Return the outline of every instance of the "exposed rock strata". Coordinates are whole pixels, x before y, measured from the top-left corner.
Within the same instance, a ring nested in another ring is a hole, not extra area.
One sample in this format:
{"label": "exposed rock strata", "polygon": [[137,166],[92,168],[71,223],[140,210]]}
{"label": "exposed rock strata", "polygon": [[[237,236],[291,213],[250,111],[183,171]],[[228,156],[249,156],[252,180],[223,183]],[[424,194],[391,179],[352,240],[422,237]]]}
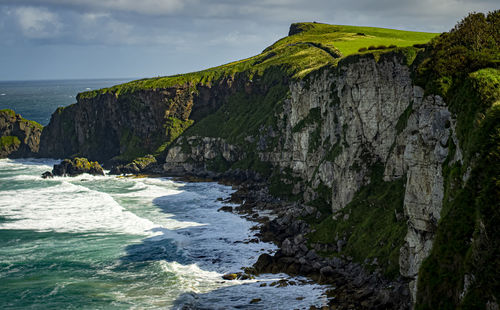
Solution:
{"label": "exposed rock strata", "polygon": [[[324,68],[301,80],[290,82],[288,97],[283,100],[282,107],[275,115],[276,124],[262,124],[258,134],[245,137],[245,141],[256,145],[251,155],[244,145],[229,142],[221,138],[183,135],[167,149],[163,172],[176,175],[189,174],[205,177],[233,176],[242,179],[251,177],[260,180],[259,174],[234,168],[237,163],[253,156],[270,166],[279,183],[290,186],[293,194],[307,205],[321,198],[330,205],[333,215],[343,209],[361,188],[369,183],[374,165],[383,165],[385,181],[406,178],[404,210],[408,225],[408,231],[400,251],[400,272],[410,283],[411,296],[415,297],[418,268],[430,250],[436,226],[440,216],[443,185],[441,166],[448,154],[448,139],[457,140],[454,134],[454,120],[440,97],[426,96],[421,88],[413,84],[407,56],[396,52],[381,55],[379,60],[370,54],[348,57],[340,61],[337,67]],[[42,136],[41,155],[68,156],[78,154],[105,161],[125,155],[133,155],[136,149],[149,154],[163,141],[162,132],[166,117],[199,120],[225,103],[228,97],[238,91],[266,93],[265,87],[243,76],[221,80],[217,85],[185,85],[170,89],[144,90],[118,95],[107,93],[92,99],[79,98],[78,104],[56,111]],[[331,244],[328,249],[340,252],[343,244]],[[289,248],[288,244],[283,244],[283,251]],[[339,217],[336,221],[347,220]]]}
{"label": "exposed rock strata", "polygon": [[38,153],[40,138],[43,126],[35,122],[27,120],[20,115],[11,110],[0,110],[0,158],[10,157],[11,158],[33,157]]}
{"label": "exposed rock strata", "polygon": [[90,98],[83,96],[77,96],[77,103],[64,108],[57,109],[53,114],[50,122],[43,132],[41,139],[40,156],[61,158],[76,156],[80,156],[106,163],[112,162],[119,163],[125,163],[137,157],[155,152],[168,138],[165,134],[165,125],[169,117],[184,121],[188,119],[197,121],[215,110],[226,101],[228,96],[239,90],[252,91],[265,91],[265,85],[263,90],[254,89],[247,76],[238,74],[231,77],[226,77],[216,82],[194,85],[188,84],[162,89],[145,89],[121,94],[109,92]]}
{"label": "exposed rock strata", "polygon": [[[328,188],[328,200],[334,212],[343,209],[362,186],[368,184],[371,167],[380,162],[384,167],[384,179],[388,181],[406,177],[406,190],[404,202],[405,215],[408,220],[408,231],[400,257],[401,275],[409,279],[412,297],[416,292],[416,278],[420,265],[431,249],[434,232],[440,215],[443,186],[440,166],[448,155],[447,140],[453,137],[454,123],[451,115],[440,97],[424,96],[422,89],[412,83],[411,72],[403,55],[387,54],[377,61],[370,55],[355,59],[349,58],[340,62],[338,68],[324,69],[305,80],[290,83],[290,98],[284,101],[283,112],[277,116],[279,125],[277,135],[281,137],[277,145],[270,149],[261,149],[258,153],[259,158],[281,171],[291,171],[291,175],[282,177],[282,183],[289,183],[293,178],[293,193],[301,196],[306,203],[317,199],[320,186]],[[238,146],[229,146],[224,141],[205,138],[185,137],[188,141],[196,139],[201,142],[187,147],[181,140],[168,152],[165,170],[198,174],[203,162],[211,158],[221,156],[231,162],[249,154],[228,155]],[[266,134],[260,137],[253,137],[252,140],[266,139]]]}

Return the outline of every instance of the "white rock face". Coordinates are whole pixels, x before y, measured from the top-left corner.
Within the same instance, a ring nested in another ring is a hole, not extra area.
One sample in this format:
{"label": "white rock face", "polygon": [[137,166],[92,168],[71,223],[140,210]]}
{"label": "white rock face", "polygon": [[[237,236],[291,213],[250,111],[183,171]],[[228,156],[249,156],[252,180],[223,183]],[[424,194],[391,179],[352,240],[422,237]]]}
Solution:
{"label": "white rock face", "polygon": [[[241,155],[236,146],[226,143],[224,139],[218,138],[191,136],[193,137],[182,137],[178,140],[177,144],[168,150],[165,163],[163,167],[164,171],[171,173],[178,174],[190,173],[197,174],[199,171],[206,170],[205,164],[219,155],[227,162],[231,163],[237,161]],[[187,147],[183,148],[179,144],[185,143]],[[187,148],[190,152],[184,152]]]}
{"label": "white rock face", "polygon": [[[273,148],[259,151],[258,155],[262,161],[271,162],[273,166],[291,171],[293,176],[305,181],[294,184],[294,194],[302,194],[306,202],[318,198],[317,188],[321,184],[331,189],[331,207],[334,212],[342,209],[350,202],[357,191],[369,182],[369,174],[374,164],[382,164],[384,168],[384,180],[389,181],[406,177],[404,211],[409,226],[404,245],[400,250],[400,274],[409,279],[412,298],[416,297],[416,284],[418,271],[423,260],[429,255],[437,224],[440,218],[443,196],[442,164],[448,156],[448,140],[452,138],[458,147],[458,141],[454,135],[454,121],[443,100],[436,96],[425,96],[421,88],[412,84],[409,69],[400,57],[395,56],[377,61],[367,56],[347,64],[340,63],[336,68],[322,70],[306,80],[290,83],[290,96],[284,103],[283,111],[278,115],[280,143]],[[171,148],[167,157],[166,169],[176,163],[184,165],[184,170],[189,171],[189,162],[210,160],[220,154],[228,161],[235,161],[244,156],[238,153],[236,148],[220,139],[197,137],[198,144],[189,141],[192,146],[190,153],[184,154],[180,146]],[[459,147],[454,160],[461,160]],[[259,137],[249,137],[253,141],[259,141]]]}
{"label": "white rock face", "polygon": [[[334,212],[343,208],[350,202],[357,191],[369,181],[368,174],[370,166],[377,162],[384,164],[384,180],[389,181],[406,177],[404,209],[408,225],[408,232],[405,238],[405,244],[400,250],[400,273],[409,279],[412,296],[415,300],[417,275],[422,261],[430,254],[435,229],[440,218],[443,196],[442,164],[448,155],[448,139],[453,138],[456,144],[457,138],[452,135],[454,124],[451,114],[442,99],[436,96],[425,96],[422,89],[412,84],[409,68],[396,58],[377,62],[372,59],[366,58],[345,66],[340,65],[338,72],[325,70],[307,84],[303,81],[291,85],[291,98],[285,103],[284,118],[287,122],[284,144],[273,152],[261,154],[261,159],[272,161],[278,166],[291,168],[296,176],[300,176],[312,184],[312,188],[303,187],[296,192],[303,191],[305,200],[317,198],[314,189],[321,183],[331,188],[332,208]],[[307,119],[311,109],[321,109],[321,120],[296,132],[292,130],[301,120]],[[320,140],[322,145],[315,150],[310,150],[312,132],[318,130],[315,126],[320,126]],[[335,144],[340,148],[333,160],[325,159]]]}

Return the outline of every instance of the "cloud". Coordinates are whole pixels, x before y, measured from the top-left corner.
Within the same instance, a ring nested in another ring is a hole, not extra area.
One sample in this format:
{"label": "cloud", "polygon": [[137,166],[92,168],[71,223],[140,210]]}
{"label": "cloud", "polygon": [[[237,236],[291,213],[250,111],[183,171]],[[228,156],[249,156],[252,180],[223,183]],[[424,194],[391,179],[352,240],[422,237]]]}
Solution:
{"label": "cloud", "polygon": [[[55,62],[65,58],[69,63],[61,71],[75,63],[85,62],[86,57],[93,58],[89,63],[97,65],[88,69],[87,76],[98,76],[98,70],[103,70],[102,76],[110,76],[109,64],[116,63],[116,75],[140,76],[150,71],[152,76],[163,72],[169,74],[199,69],[255,55],[274,42],[287,34],[291,22],[314,21],[332,24],[341,24],[392,28],[406,30],[437,32],[447,31],[471,11],[485,12],[498,9],[498,0],[331,0],[122,0],[0,0],[0,40],[5,48],[0,50],[0,59],[6,64],[24,63],[22,58],[12,51],[24,51],[40,62]],[[133,67],[146,69],[124,73],[124,69]],[[9,73],[4,70],[0,74],[9,78]],[[11,72],[18,74],[13,64]],[[87,66],[82,66],[83,73]]]}
{"label": "cloud", "polygon": [[12,13],[17,17],[17,21],[24,35],[29,38],[38,39],[52,38],[58,36],[62,26],[57,15],[49,11],[45,8],[27,7],[21,7],[14,9]]}
{"label": "cloud", "polygon": [[86,11],[120,11],[129,12],[147,15],[169,15],[182,9],[189,0],[107,0],[0,0],[0,4],[11,5],[39,6],[54,7],[78,10],[79,11],[85,10]]}

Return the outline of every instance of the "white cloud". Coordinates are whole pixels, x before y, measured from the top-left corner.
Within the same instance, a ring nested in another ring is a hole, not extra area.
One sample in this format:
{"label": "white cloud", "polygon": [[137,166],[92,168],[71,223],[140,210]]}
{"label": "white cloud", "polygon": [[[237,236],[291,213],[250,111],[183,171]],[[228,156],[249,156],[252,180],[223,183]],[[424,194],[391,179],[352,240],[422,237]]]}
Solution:
{"label": "white cloud", "polygon": [[29,7],[18,7],[13,12],[24,35],[29,38],[40,39],[50,38],[58,36],[62,26],[57,15],[45,8]]}

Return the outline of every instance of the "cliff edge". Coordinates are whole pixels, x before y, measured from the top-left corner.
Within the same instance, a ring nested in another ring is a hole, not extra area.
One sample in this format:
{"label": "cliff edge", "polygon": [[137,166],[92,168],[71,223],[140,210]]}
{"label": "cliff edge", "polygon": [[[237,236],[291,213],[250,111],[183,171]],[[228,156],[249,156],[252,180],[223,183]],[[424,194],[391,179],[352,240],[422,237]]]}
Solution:
{"label": "cliff edge", "polygon": [[32,157],[37,156],[39,149],[40,138],[43,126],[33,121],[28,120],[15,113],[13,110],[5,109],[7,110],[0,110],[0,158],[10,157],[11,158],[15,158]]}
{"label": "cliff edge", "polygon": [[[359,263],[368,272],[406,286],[410,294],[401,297],[409,302],[398,305],[425,309],[467,307],[498,308],[500,248],[499,218],[500,133],[499,10],[485,15],[481,13],[470,14],[451,31],[440,35],[375,28],[305,23],[292,24],[289,36],[278,41],[257,56],[203,71],[168,77],[139,80],[105,89],[79,94],[77,104],[56,110],[41,137],[40,155],[55,157],[83,156],[113,165],[130,163],[149,154],[157,161],[147,169],[164,174],[230,178],[263,182],[274,196],[287,200],[297,210],[308,211],[286,214],[279,221],[306,228],[307,233],[287,237],[281,241],[288,267],[307,263],[304,257],[321,256]],[[480,35],[470,30],[478,27],[484,30]]]}

